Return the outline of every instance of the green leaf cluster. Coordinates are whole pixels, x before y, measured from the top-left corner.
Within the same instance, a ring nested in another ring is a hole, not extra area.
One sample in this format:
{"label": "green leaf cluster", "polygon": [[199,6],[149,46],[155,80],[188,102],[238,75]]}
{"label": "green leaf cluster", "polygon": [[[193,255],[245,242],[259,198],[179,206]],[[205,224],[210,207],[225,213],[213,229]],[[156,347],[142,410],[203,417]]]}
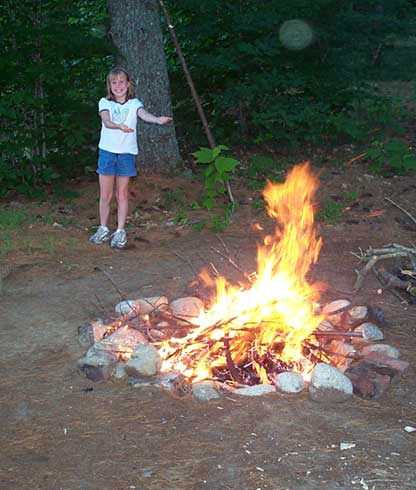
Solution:
{"label": "green leaf cluster", "polygon": [[221,153],[230,149],[224,145],[219,145],[214,148],[208,148],[204,147],[193,153],[196,163],[201,164],[205,167],[202,172],[204,180],[205,194],[203,201],[203,205],[209,210],[213,209],[217,203],[217,197],[224,194],[226,190],[225,184],[228,182],[238,166],[241,165],[239,161],[233,158],[222,155]]}
{"label": "green leaf cluster", "polygon": [[401,140],[396,139],[392,139],[387,141],[381,141],[377,140],[373,141],[370,147],[366,151],[367,155],[370,160],[370,168],[373,172],[384,176],[399,175],[414,174],[416,171],[416,152],[414,147]]}

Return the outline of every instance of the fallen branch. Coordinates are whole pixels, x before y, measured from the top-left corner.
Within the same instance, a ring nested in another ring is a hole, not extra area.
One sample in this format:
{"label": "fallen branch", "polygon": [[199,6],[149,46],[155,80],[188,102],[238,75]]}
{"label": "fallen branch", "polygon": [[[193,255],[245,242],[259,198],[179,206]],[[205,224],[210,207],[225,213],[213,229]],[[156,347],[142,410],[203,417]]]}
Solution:
{"label": "fallen branch", "polygon": [[350,166],[353,162],[359,160],[364,157],[367,156],[367,153],[364,152],[354,157],[353,158],[346,162],[346,166]]}
{"label": "fallen branch", "polygon": [[357,278],[353,288],[356,293],[362,286],[365,278],[368,273],[374,266],[380,260],[390,259],[400,257],[408,257],[413,266],[416,266],[416,248],[405,247],[395,243],[391,243],[380,249],[373,249],[371,248],[364,252],[360,249],[360,254],[352,253],[361,261],[368,261],[366,265],[360,270],[356,270]]}
{"label": "fallen branch", "polygon": [[386,200],[399,209],[404,213],[416,224],[416,218],[405,209],[401,206],[389,198],[387,197],[385,197],[385,201]]}
{"label": "fallen branch", "polygon": [[117,285],[114,281],[109,273],[105,270],[98,266],[95,266],[94,269],[97,270],[98,270],[104,274],[109,280],[120,295],[120,296],[123,301],[126,301],[126,297],[125,295]]}
{"label": "fallen branch", "polygon": [[385,282],[385,289],[389,289],[394,288],[405,290],[412,296],[416,296],[416,286],[410,281],[406,281],[399,278],[393,274],[387,271],[383,268],[380,268],[378,271],[381,277]]}
{"label": "fallen branch", "polygon": [[[403,304],[407,305],[408,303],[406,299],[402,297],[400,293],[397,291],[393,289],[387,289],[387,291],[388,291],[398,299]],[[374,268],[373,271],[383,288],[386,286],[378,270]]]}

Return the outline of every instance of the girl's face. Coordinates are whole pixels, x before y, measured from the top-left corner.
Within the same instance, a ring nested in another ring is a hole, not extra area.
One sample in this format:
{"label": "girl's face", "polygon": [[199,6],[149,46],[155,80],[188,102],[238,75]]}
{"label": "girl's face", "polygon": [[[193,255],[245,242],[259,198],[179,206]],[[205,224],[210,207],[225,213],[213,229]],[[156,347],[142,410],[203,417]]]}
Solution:
{"label": "girl's face", "polygon": [[126,97],[130,84],[125,74],[118,74],[110,79],[110,85],[111,91],[114,96],[118,102],[126,102]]}

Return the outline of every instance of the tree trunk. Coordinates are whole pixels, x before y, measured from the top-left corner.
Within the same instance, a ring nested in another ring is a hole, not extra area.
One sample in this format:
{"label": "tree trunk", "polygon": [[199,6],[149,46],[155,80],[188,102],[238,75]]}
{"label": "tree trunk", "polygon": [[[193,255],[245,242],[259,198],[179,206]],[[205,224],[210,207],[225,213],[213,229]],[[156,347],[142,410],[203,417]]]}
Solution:
{"label": "tree trunk", "polygon": [[[120,58],[120,65],[128,70],[134,81],[136,89],[136,95],[143,103],[145,109],[155,115],[172,115],[169,81],[167,71],[159,13],[157,0],[108,0],[108,4],[111,21],[111,38]],[[167,172],[175,168],[181,158],[179,151],[174,125],[161,126],[154,124],[145,123],[139,119],[138,125],[139,161],[148,170]]]}

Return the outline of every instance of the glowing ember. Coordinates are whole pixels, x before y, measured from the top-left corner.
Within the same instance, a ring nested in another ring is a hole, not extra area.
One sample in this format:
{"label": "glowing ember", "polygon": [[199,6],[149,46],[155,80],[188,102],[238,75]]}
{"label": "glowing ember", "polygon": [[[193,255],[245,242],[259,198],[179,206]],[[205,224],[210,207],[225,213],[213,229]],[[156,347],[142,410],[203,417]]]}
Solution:
{"label": "glowing ember", "polygon": [[305,277],[311,265],[316,262],[322,244],[314,229],[313,197],[318,187],[318,179],[312,174],[308,162],[292,168],[284,184],[268,183],[264,191],[264,197],[268,206],[268,214],[278,221],[274,234],[266,236],[263,245],[259,247],[257,257],[257,273],[250,277],[251,281],[247,284],[235,286],[227,282],[225,278],[216,278],[215,283],[208,274],[201,275],[208,286],[216,286],[215,298],[210,308],[195,321],[196,327],[185,337],[171,339],[163,344],[160,351],[164,360],[162,369],[179,371],[193,381],[218,377],[227,371],[232,379],[250,384],[257,382],[270,383],[269,375],[280,371],[291,370],[299,372],[306,376],[316,362],[306,345],[308,339],[324,317],[315,313],[314,306],[318,299],[318,287],[307,283]]}

